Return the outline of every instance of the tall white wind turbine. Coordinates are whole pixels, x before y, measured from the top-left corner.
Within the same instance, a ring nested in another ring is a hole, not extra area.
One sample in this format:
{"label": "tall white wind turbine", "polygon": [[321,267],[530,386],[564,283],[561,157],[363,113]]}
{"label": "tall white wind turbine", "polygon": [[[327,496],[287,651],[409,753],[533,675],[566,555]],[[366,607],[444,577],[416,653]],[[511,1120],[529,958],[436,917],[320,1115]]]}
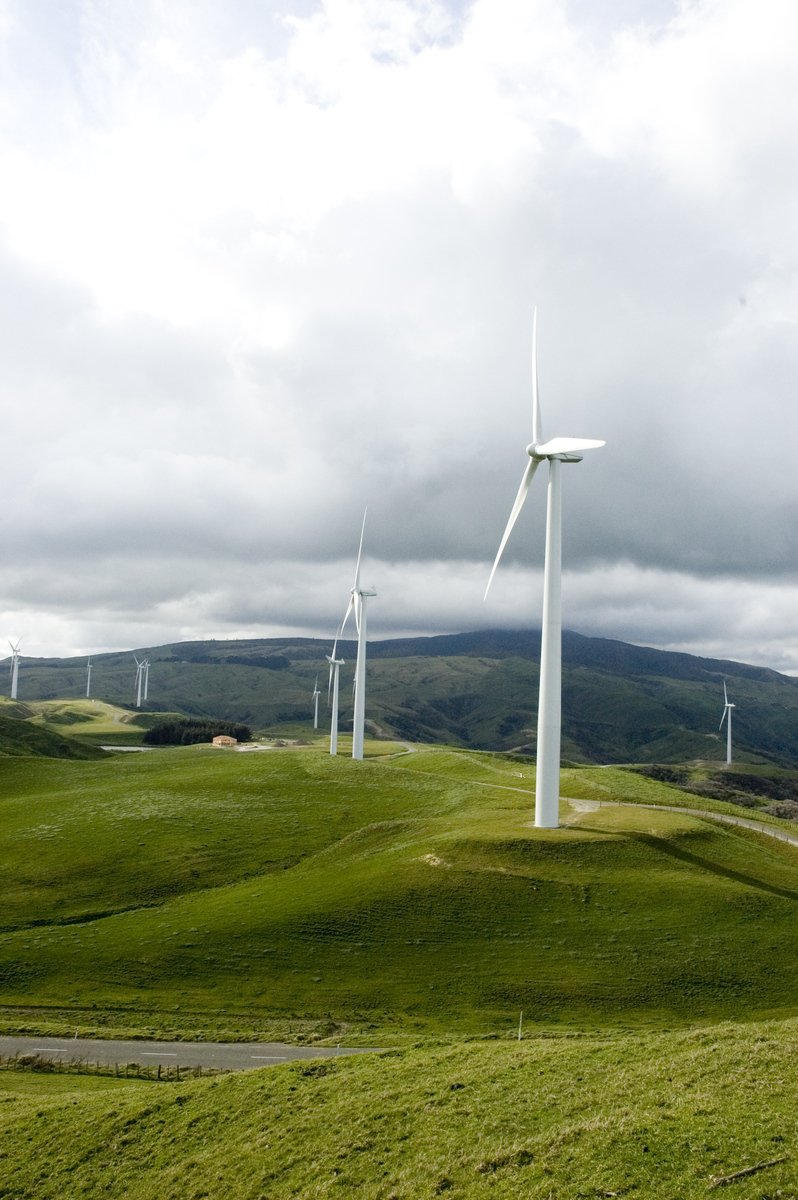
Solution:
{"label": "tall white wind turbine", "polygon": [[87,662],[87,673],[86,694],[86,698],[90,698],[91,684],[91,674],[92,668],[91,659],[89,658]]}
{"label": "tall white wind turbine", "polygon": [[549,463],[543,603],[537,736],[535,826],[542,828],[557,828],[559,821],[559,796],[561,729],[561,648],[562,614],[561,607],[562,529],[561,468],[563,464],[580,462],[584,451],[605,445],[604,440],[564,437],[544,441],[542,434],[537,371],[537,313],[535,309],[533,328],[533,378],[532,441],[526,448],[529,459],[495,559],[485,592],[487,596],[501,557],[524,502],[538,466],[545,461]]}
{"label": "tall white wind turbine", "polygon": [[312,698],[314,702],[314,730],[318,729],[318,713],[320,692],[318,686],[318,674],[315,680]]}
{"label": "tall white wind turbine", "polygon": [[341,637],[350,614],[354,611],[358,640],[355,674],[354,696],[353,740],[352,758],[362,760],[363,756],[365,704],[366,639],[367,634],[366,613],[366,599],[377,595],[376,591],[362,588],[360,578],[361,563],[367,508],[364,512],[354,583],[349,602],[336,641]]}
{"label": "tall white wind turbine", "polygon": [[719,727],[719,732],[722,728],[725,719],[727,722],[727,740],[726,763],[728,767],[732,762],[732,709],[737,706],[728,700],[726,682],[724,679],[724,708]]}
{"label": "tall white wind turbine", "polygon": [[142,666],[143,672],[143,699],[146,704],[148,698],[148,691],[149,671],[150,663],[148,658],[144,658]]}
{"label": "tall white wind turbine", "polygon": [[344,660],[336,659],[337,637],[331,655],[326,656],[329,664],[328,701],[331,693],[331,721],[330,744],[330,754],[334,756],[337,752],[338,726],[339,667],[344,665]]}
{"label": "tall white wind turbine", "polygon": [[15,646],[9,640],[9,645],[11,649],[12,653],[10,670],[11,678],[10,699],[17,699],[19,664],[19,640]]}

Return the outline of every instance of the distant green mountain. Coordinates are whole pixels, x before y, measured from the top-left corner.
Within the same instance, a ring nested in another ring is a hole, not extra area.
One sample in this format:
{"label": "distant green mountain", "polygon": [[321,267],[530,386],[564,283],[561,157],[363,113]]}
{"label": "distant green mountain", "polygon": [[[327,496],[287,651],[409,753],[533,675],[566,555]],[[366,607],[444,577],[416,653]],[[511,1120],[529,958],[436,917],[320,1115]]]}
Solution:
{"label": "distant green mountain", "polygon": [[[565,631],[563,638],[563,755],[574,762],[675,762],[722,759],[726,748],[719,732],[724,678],[734,703],[734,753],[747,761],[798,767],[798,680],[764,668],[647,648]],[[368,717],[372,732],[388,736],[467,747],[534,753],[539,651],[539,633],[494,630],[432,637],[394,639],[369,643]],[[316,674],[325,682],[330,643],[309,637],[176,643],[146,650],[151,663],[149,712],[174,711],[298,733],[311,731],[311,695]],[[22,659],[19,690],[24,699],[39,700],[81,695],[85,687],[85,659]],[[92,689],[99,698],[132,709],[136,669],[132,651],[93,657]],[[351,726],[351,681],[356,647],[353,641],[338,643],[346,661],[341,680],[341,729]],[[322,705],[320,724],[326,725],[326,708]]]}

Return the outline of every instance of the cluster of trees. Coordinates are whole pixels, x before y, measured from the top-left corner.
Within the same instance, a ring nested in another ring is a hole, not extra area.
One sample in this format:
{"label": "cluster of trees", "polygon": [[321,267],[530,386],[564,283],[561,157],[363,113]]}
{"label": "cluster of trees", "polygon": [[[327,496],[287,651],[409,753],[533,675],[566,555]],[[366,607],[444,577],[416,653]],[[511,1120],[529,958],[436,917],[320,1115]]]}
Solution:
{"label": "cluster of trees", "polygon": [[250,741],[252,734],[251,728],[243,724],[207,719],[191,719],[179,720],[171,719],[154,724],[144,735],[143,742],[149,745],[186,745],[210,742],[215,736],[224,735],[232,737],[239,741]]}

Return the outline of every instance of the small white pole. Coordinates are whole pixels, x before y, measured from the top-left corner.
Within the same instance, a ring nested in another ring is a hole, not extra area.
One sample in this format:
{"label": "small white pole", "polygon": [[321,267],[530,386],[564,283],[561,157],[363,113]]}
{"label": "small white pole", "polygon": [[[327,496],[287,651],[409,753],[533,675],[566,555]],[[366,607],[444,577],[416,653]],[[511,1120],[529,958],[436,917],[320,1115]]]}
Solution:
{"label": "small white pole", "polygon": [[523,1010],[521,1010],[519,1018],[518,1035],[518,1041],[520,1042],[522,1039]]}

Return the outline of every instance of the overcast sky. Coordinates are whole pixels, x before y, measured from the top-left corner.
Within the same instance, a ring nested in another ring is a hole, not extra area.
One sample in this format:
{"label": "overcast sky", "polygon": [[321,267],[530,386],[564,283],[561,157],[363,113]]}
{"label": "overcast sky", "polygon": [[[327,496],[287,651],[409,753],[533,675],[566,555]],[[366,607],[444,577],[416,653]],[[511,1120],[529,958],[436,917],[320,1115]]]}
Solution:
{"label": "overcast sky", "polygon": [[0,638],[21,639],[22,655],[90,653],[201,637],[332,635],[348,601],[363,509],[369,505],[362,581],[377,588],[368,619],[371,637],[540,624],[545,481],[541,470],[486,603],[482,591],[524,467],[531,433],[531,328],[537,305],[543,432],[607,439],[564,473],[564,624],[580,632],[798,671],[798,7],[793,0],[52,0],[0,0],[0,389],[4,454],[0,482]]}

